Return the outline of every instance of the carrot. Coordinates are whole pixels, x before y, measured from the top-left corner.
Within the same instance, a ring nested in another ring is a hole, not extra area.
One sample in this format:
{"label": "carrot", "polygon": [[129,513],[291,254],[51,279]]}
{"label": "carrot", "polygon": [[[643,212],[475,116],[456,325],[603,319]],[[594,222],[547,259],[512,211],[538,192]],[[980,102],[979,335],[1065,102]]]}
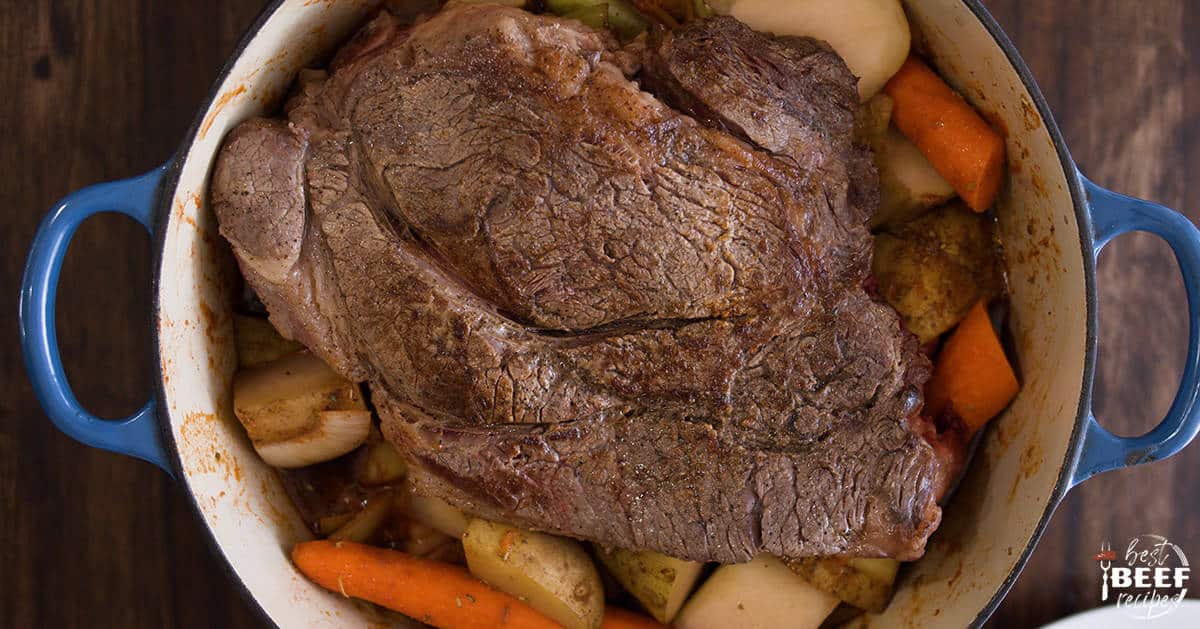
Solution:
{"label": "carrot", "polygon": [[484,629],[495,627],[518,629],[555,629],[561,626],[515,598],[495,590],[473,577],[465,569],[446,563],[417,558],[405,553],[355,543],[320,540],[299,543],[292,549],[292,559],[302,573],[320,586],[348,597],[360,598],[399,612],[425,623],[444,629]]}
{"label": "carrot", "polygon": [[951,185],[968,206],[978,212],[986,211],[993,203],[1000,187],[1005,169],[1005,143],[1003,137],[989,126],[975,109],[923,62],[911,55],[885,86],[885,91],[894,101],[892,119],[898,129],[920,149],[934,167]]}
{"label": "carrot", "polygon": [[984,301],[975,304],[948,339],[938,357],[932,378],[927,386],[927,401],[932,412],[938,416],[948,407],[962,419],[972,433],[978,430],[990,419],[1006,407],[1019,390],[1019,385],[989,318]]}
{"label": "carrot", "polygon": [[601,629],[666,629],[666,626],[659,623],[646,616],[615,607],[606,608]]}

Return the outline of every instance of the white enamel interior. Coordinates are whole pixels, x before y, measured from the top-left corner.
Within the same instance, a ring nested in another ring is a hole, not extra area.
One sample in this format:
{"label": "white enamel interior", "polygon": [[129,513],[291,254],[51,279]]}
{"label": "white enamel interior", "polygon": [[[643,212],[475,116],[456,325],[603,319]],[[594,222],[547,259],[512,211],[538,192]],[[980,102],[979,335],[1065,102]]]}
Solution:
{"label": "white enamel interior", "polygon": [[[955,496],[925,558],[903,571],[897,595],[885,614],[859,623],[874,626],[960,627],[972,622],[1000,587],[1020,557],[1052,499],[1060,468],[1066,460],[1083,379],[1086,338],[1086,280],[1080,241],[1065,172],[1029,94],[997,44],[969,8],[957,0],[907,0],[906,8],[942,72],[973,101],[1006,127],[1013,170],[999,210],[1012,290],[1012,321],[1024,388],[1009,411],[994,422],[959,493]],[[378,624],[351,604],[308,583],[293,570],[286,553],[292,544],[308,535],[274,473],[259,460],[232,414],[229,385],[235,365],[230,312],[234,267],[205,202],[211,161],[225,132],[245,118],[273,110],[298,69],[329,52],[372,9],[370,0],[289,0],[272,15],[238,58],[205,114],[197,136],[187,152],[168,215],[159,283],[161,371],[170,428],[181,459],[183,478],[226,560],[269,618],[286,628]]]}

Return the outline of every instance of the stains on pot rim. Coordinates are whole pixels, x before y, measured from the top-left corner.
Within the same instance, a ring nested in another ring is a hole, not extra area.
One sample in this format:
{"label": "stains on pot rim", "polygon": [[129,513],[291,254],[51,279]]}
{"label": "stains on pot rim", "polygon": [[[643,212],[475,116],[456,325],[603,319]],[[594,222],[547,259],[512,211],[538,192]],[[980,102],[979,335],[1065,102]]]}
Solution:
{"label": "stains on pot rim", "polygon": [[223,108],[227,106],[233,99],[246,92],[245,84],[241,84],[232,90],[221,94],[216,100],[200,127],[198,134],[199,139],[203,140],[207,134],[213,123]]}

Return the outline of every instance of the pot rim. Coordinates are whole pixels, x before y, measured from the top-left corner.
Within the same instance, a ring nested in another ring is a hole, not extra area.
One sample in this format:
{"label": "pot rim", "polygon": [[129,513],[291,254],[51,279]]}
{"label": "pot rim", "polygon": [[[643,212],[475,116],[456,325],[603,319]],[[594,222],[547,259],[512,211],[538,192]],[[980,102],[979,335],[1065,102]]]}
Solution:
{"label": "pot rim", "polygon": [[211,552],[219,557],[222,570],[257,617],[267,626],[279,627],[235,569],[231,558],[217,539],[214,530],[207,524],[199,502],[183,467],[178,445],[174,436],[162,365],[160,281],[166,244],[167,229],[172,217],[170,210],[187,157],[196,144],[198,134],[207,113],[217,99],[221,86],[230,76],[234,67],[249,45],[286,0],[271,0],[246,30],[227,57],[175,153],[171,156],[159,187],[155,203],[152,249],[154,253],[154,269],[151,279],[151,287],[153,319],[151,323],[152,343],[152,360],[157,372],[154,387],[154,397],[160,435],[175,484],[185,493],[194,518],[201,526],[206,544]]}
{"label": "pot rim", "polygon": [[[1084,432],[1090,414],[1098,338],[1097,296],[1093,224],[1079,173],[1046,100],[1030,70],[1001,26],[979,0],[960,0],[983,26],[1002,51],[1027,91],[1054,146],[1065,175],[1077,225],[1085,283],[1086,327],[1082,381],[1074,425],[1055,485],[1029,540],[1010,571],[971,623],[971,627],[980,627],[991,616],[1015,583],[1045,531],[1051,517],[1071,486],[1071,480],[1081,452]],[[155,388],[158,425],[173,473],[186,493],[194,515],[199,522],[204,523],[204,514],[185,474],[171,424],[162,371],[160,326],[160,283],[167,231],[172,215],[169,210],[177,188],[184,163],[195,144],[205,116],[216,100],[221,87],[246,49],[286,0],[272,0],[248,28],[229,55],[166,169],[156,197],[153,242],[155,265],[151,281],[153,318],[152,327],[152,357],[158,371]],[[218,542],[212,529],[204,524],[203,529],[207,544],[221,559],[222,568],[258,617],[270,625],[278,626],[233,567],[233,562]]]}

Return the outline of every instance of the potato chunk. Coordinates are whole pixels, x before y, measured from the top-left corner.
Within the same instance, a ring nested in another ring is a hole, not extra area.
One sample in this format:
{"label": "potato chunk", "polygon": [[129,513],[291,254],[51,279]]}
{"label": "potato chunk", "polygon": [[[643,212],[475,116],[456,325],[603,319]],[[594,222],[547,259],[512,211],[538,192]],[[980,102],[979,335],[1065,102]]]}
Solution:
{"label": "potato chunk", "polygon": [[879,175],[880,197],[879,204],[869,223],[873,229],[887,224],[897,225],[915,218],[930,209],[944,204],[954,198],[955,190],[934,168],[921,151],[890,124],[894,101],[885,93],[881,92],[860,106],[856,119],[855,130],[855,141],[871,148]]}
{"label": "potato chunk", "polygon": [[882,559],[860,558],[847,559],[835,557],[812,557],[786,561],[787,565],[797,574],[816,587],[855,607],[874,612],[883,611],[891,597],[892,588],[900,562],[893,559]]}
{"label": "potato chunk", "polygon": [[735,627],[749,629],[817,629],[839,603],[837,598],[816,588],[795,574],[779,559],[766,555],[761,555],[749,563],[723,565],[692,596],[676,618],[675,625],[676,629],[706,629],[716,627]]}
{"label": "potato chunk", "polygon": [[674,558],[654,551],[644,551],[638,552],[595,545],[595,550],[598,557],[623,587],[633,595],[654,618],[663,623],[670,623],[695,585],[704,567],[702,563]]}
{"label": "potato chunk", "polygon": [[901,316],[906,326],[924,343],[931,342],[955,325],[975,302],[1002,293],[1003,283],[990,218],[973,212],[957,201],[931,211],[917,219],[892,227],[876,236],[873,272],[881,295]]}
{"label": "potato chunk", "polygon": [[356,477],[359,483],[365,486],[375,486],[393,484],[403,479],[407,471],[407,464],[399,452],[388,442],[380,437],[377,432],[374,440],[369,442],[364,449],[364,454],[356,464]]}
{"label": "potato chunk", "polygon": [[439,498],[412,494],[409,498],[407,508],[408,515],[417,521],[447,535],[458,538],[462,537],[468,525],[468,520],[465,514],[460,510]]}
{"label": "potato chunk", "polygon": [[590,558],[578,542],[567,539],[480,519],[472,519],[463,535],[463,546],[470,572],[495,588],[522,600],[541,613],[570,629],[598,629],[604,614],[604,594],[599,575]]}
{"label": "potato chunk", "polygon": [[898,224],[915,218],[931,208],[942,205],[955,197],[954,188],[937,172],[920,150],[894,128],[890,126],[873,146],[880,182],[880,203],[870,222],[872,227],[890,224]]}

